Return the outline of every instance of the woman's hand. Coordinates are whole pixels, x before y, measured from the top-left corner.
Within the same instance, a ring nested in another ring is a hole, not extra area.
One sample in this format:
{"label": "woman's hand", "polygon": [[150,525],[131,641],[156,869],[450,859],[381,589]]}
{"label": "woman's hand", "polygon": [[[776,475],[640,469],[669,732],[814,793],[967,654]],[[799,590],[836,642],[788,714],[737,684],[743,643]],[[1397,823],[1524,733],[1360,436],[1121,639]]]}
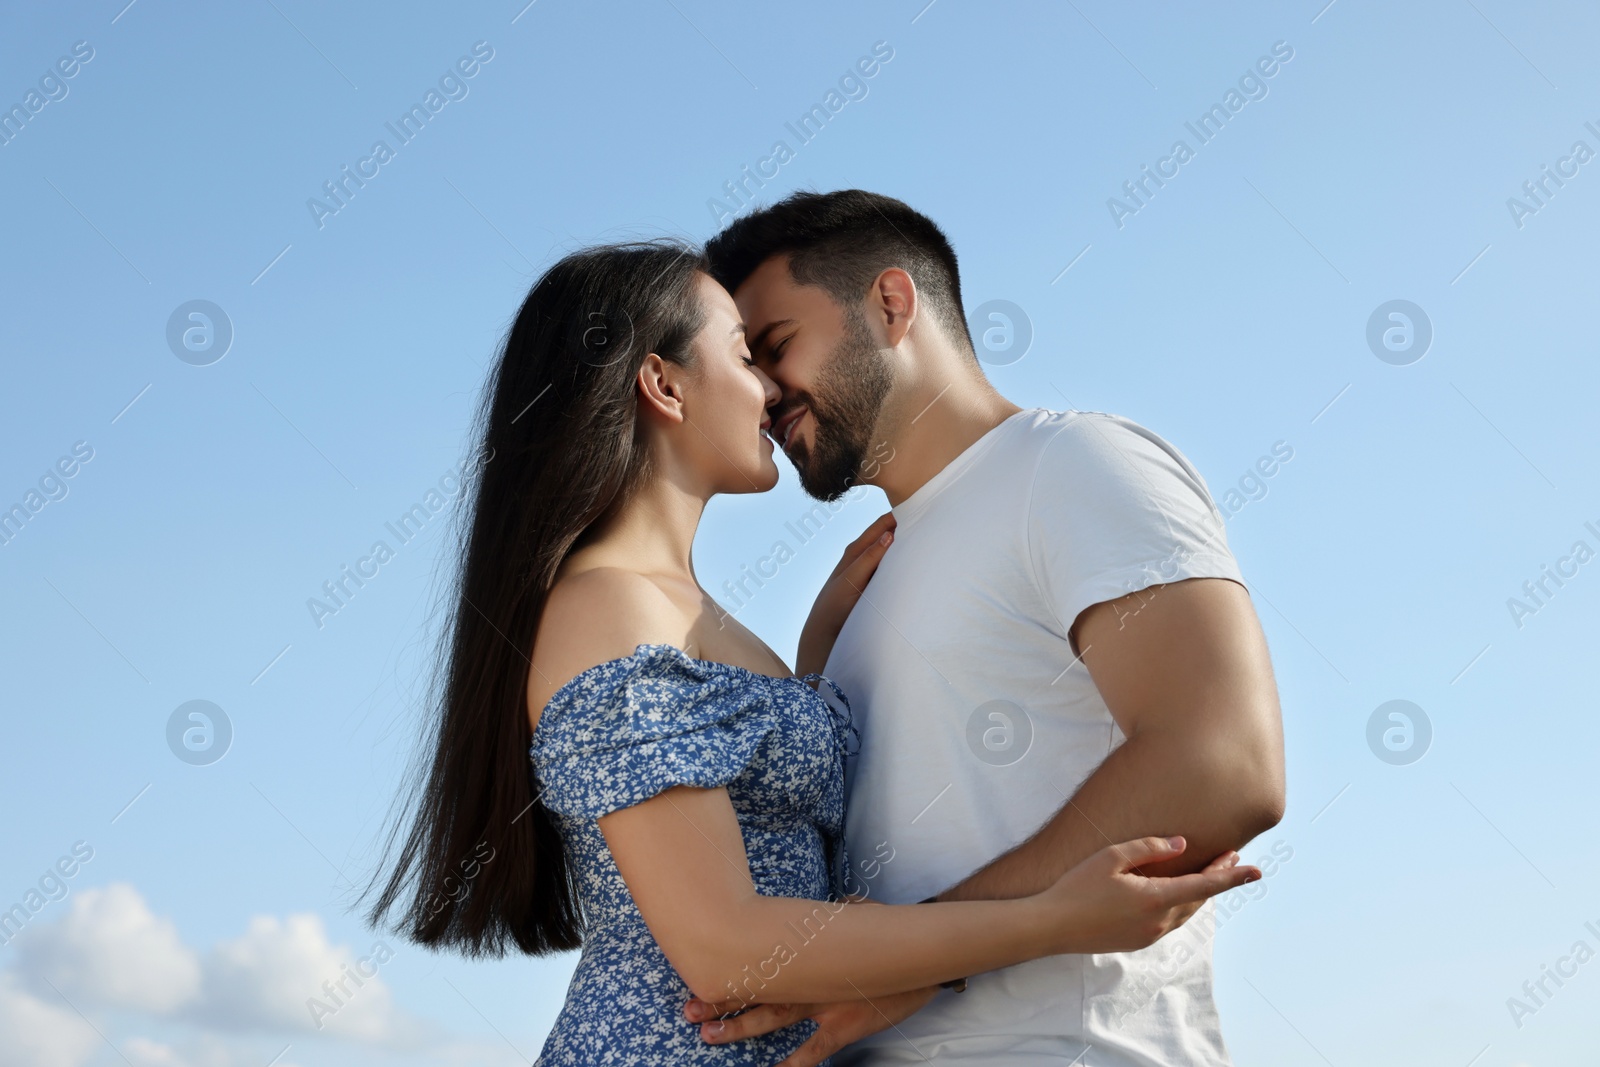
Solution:
{"label": "woman's hand", "polygon": [[839,563],[825,583],[816,600],[802,632],[796,658],[796,674],[820,673],[825,664],[840,630],[892,541],[896,521],[891,510],[881,516],[847,547]]}
{"label": "woman's hand", "polygon": [[1261,878],[1261,869],[1249,865],[1239,866],[1237,852],[1223,853],[1201,872],[1173,877],[1148,877],[1138,873],[1138,865],[1173,859],[1187,847],[1183,838],[1147,837],[1106,847],[1068,870],[1056,883],[1033,898],[1041,906],[1053,953],[1100,953],[1130,951],[1147,947],[1186,921],[1207,898]]}

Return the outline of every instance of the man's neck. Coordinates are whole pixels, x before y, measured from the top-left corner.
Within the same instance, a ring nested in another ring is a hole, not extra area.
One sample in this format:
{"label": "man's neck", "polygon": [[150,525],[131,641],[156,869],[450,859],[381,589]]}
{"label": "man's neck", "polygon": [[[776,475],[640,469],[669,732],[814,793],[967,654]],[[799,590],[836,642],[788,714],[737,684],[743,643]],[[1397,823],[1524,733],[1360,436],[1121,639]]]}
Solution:
{"label": "man's neck", "polygon": [[987,382],[956,379],[941,390],[922,390],[898,406],[896,424],[887,437],[892,454],[879,460],[879,470],[868,481],[883,489],[891,507],[899,506],[965,450],[1005,420],[1024,409],[994,391]]}

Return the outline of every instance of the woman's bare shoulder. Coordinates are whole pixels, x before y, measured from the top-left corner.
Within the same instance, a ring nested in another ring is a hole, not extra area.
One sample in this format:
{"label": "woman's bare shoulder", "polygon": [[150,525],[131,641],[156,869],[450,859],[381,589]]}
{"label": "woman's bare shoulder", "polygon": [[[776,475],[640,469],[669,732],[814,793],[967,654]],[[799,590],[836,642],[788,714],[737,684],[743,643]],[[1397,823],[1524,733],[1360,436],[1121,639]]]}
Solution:
{"label": "woman's bare shoulder", "polygon": [[688,634],[690,621],[659,586],[645,574],[614,566],[597,566],[575,571],[558,579],[548,595],[532,652],[528,686],[528,706],[531,721],[536,725],[540,711],[560,687],[590,667],[632,655],[640,644],[663,643],[681,647]]}

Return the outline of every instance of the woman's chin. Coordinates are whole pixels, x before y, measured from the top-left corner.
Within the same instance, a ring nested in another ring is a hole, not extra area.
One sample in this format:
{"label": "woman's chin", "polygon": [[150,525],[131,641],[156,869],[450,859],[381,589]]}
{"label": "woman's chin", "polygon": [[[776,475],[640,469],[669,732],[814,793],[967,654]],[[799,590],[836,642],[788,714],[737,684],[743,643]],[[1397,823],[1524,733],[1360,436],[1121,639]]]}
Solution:
{"label": "woman's chin", "polygon": [[779,468],[771,455],[763,459],[758,468],[752,475],[753,492],[768,492],[778,484],[780,477]]}

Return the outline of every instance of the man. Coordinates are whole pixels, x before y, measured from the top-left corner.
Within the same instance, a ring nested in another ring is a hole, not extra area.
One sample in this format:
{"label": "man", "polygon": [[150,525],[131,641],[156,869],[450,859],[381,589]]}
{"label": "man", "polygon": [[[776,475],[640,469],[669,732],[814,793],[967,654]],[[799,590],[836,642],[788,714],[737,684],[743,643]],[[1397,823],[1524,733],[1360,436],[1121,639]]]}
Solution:
{"label": "man", "polygon": [[[895,540],[840,634],[824,671],[851,699],[863,740],[848,783],[848,849],[853,856],[890,855],[850,888],[885,903],[1016,897],[1036,892],[1103,845],[1146,835],[1183,835],[1187,851],[1147,870],[1158,875],[1197,870],[1279,822],[1285,802],[1281,723],[1265,640],[1203,479],[1173,446],[1117,415],[1022,408],[1001,396],[984,377],[966,329],[954,250],[934,222],[893,198],[856,190],[798,194],[734,223],[708,245],[715,275],[735,296],[756,362],[782,390],[770,426],[810,496],[831,501],[860,480],[883,488],[896,517]],[[783,1067],[815,1064],[835,1051],[834,1065],[940,1064],[1141,1067],[1228,1064],[1212,993],[1209,903],[1177,933],[1139,953],[1054,957],[971,977],[966,990],[923,990],[863,1003],[758,1006],[715,1028],[716,1007],[692,1001],[685,1011],[712,1041],[734,1040],[813,1017],[821,1028]]]}

